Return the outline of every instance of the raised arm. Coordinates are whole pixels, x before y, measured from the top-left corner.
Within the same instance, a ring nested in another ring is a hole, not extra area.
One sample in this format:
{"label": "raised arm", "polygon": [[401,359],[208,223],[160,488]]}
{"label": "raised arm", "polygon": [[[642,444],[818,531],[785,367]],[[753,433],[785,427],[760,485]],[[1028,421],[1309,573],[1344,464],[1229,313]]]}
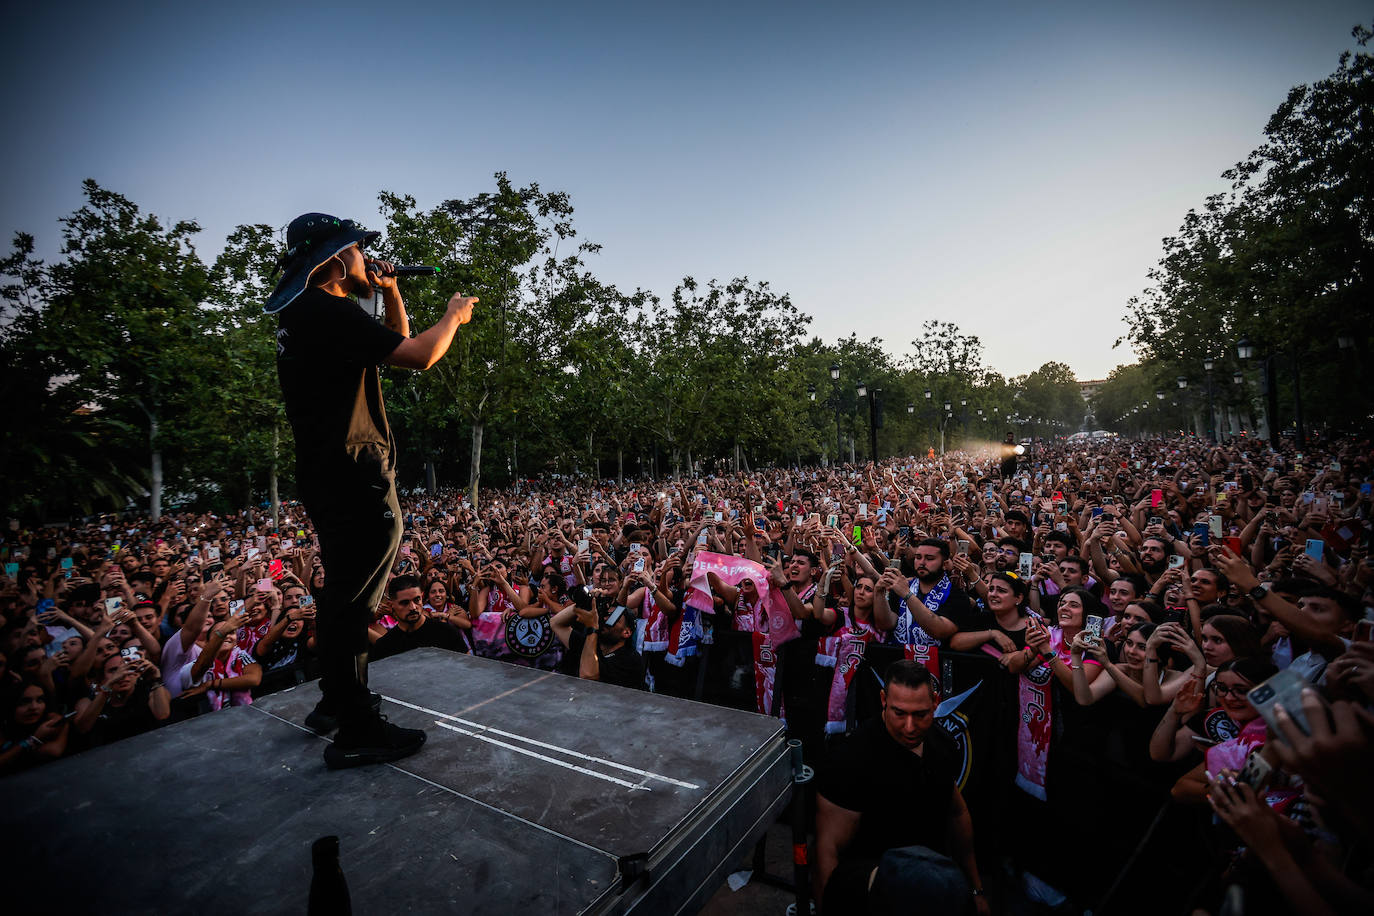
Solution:
{"label": "raised arm", "polygon": [[[395,367],[421,370],[429,369],[447,352],[459,327],[471,320],[473,307],[479,300],[475,297],[464,297],[456,294],[450,299],[444,316],[430,328],[413,338],[408,337],[399,343],[386,360],[387,364]],[[394,277],[390,293],[384,288],[383,295],[387,304],[388,324],[400,333],[408,333],[408,324],[399,295],[394,286]],[[393,311],[393,297],[399,320],[393,323],[391,319]]]}

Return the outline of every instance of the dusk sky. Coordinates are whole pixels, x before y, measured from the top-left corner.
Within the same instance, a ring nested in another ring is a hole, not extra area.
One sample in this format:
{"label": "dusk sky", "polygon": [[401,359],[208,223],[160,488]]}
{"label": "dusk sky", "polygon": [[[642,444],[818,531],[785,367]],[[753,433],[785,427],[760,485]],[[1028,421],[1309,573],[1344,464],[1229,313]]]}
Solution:
{"label": "dusk sky", "polygon": [[814,318],[810,331],[825,338],[878,336],[899,356],[927,318],[950,320],[983,339],[987,364],[1010,376],[1059,359],[1087,380],[1135,357],[1112,342],[1126,330],[1120,317],[1188,209],[1225,185],[1219,174],[1259,144],[1264,123],[1292,86],[1329,75],[1356,24],[1374,19],[1367,2],[1192,2],[1183,3],[897,4],[179,3],[14,6],[6,16],[10,132],[0,199],[0,232],[34,232],[44,255],[56,252],[60,218],[80,205],[80,182],[88,176],[164,218],[200,221],[202,255],[211,260],[235,224],[263,222],[281,227],[301,211],[321,210],[380,226],[375,194],[384,189],[414,195],[424,207],[493,188],[493,172],[571,194],[579,235],[605,245],[590,267],[603,280],[667,296],[682,276],[764,279]]}

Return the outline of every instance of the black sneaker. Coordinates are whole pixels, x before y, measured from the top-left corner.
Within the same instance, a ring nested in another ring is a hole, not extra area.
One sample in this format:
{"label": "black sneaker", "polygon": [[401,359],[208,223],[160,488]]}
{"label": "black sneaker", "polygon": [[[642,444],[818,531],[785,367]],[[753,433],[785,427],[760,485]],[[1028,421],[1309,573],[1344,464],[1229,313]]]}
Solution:
{"label": "black sneaker", "polygon": [[[339,728],[339,720],[333,704],[323,697],[304,721],[305,726],[319,734],[326,734]],[[369,692],[371,709],[375,712],[380,712],[382,698],[380,694]]]}
{"label": "black sneaker", "polygon": [[332,743],[324,751],[323,756],[328,769],[340,769],[386,762],[403,758],[418,752],[426,741],[426,734],[423,730],[402,728],[390,723],[382,716],[375,714],[362,722],[342,727]]}

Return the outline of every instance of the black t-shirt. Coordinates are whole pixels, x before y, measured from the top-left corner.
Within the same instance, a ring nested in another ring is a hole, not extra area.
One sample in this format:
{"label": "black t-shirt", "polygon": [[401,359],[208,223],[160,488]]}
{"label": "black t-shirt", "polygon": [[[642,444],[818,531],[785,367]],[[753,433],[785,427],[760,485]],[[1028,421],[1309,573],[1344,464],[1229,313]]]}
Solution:
{"label": "black t-shirt", "polygon": [[[1017,630],[1006,630],[1002,628],[993,612],[984,608],[976,608],[970,604],[969,612],[953,619],[958,626],[960,632],[974,632],[988,630],[994,630],[1003,633],[1011,638],[1017,649],[1023,649],[1026,644],[1027,626]],[[1022,617],[1028,616],[1023,612]]]}
{"label": "black t-shirt", "polygon": [[946,854],[948,823],[959,767],[956,747],[940,727],[934,725],[923,740],[923,754],[919,755],[899,745],[888,732],[882,718],[867,721],[837,747],[819,773],[816,791],[836,806],[861,813],[858,831],[841,858],[861,857],[876,858],[889,849],[918,845]]}
{"label": "black t-shirt", "polygon": [[468,652],[467,644],[457,627],[447,622],[440,620],[427,619],[414,631],[406,632],[400,626],[394,627],[381,637],[373,646],[372,653],[373,657],[379,659],[403,653],[412,649],[424,647],[437,647],[456,652]]}
{"label": "black t-shirt", "polygon": [[[645,668],[642,656],[635,651],[631,642],[627,642],[609,653],[598,650],[599,682],[637,689],[645,689]],[[570,635],[568,647],[563,660],[572,659],[571,669],[564,672],[579,677],[581,656],[588,632],[574,630]]]}
{"label": "black t-shirt", "polygon": [[279,313],[277,368],[287,415],[296,436],[298,479],[304,489],[312,482],[328,482],[391,474],[394,464],[394,446],[383,403],[378,367],[405,338],[372,318],[354,300],[333,296],[311,287]]}

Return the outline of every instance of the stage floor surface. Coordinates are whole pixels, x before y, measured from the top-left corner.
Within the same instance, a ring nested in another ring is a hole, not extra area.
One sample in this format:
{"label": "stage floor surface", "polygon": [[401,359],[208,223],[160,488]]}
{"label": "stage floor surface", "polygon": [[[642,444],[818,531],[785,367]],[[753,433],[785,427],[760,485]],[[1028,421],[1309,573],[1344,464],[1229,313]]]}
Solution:
{"label": "stage floor surface", "polygon": [[338,834],[354,913],[694,913],[771,824],[790,796],[791,776],[781,724],[775,719],[427,648],[372,664],[369,686],[384,697],[383,711],[393,722],[429,733],[421,753],[390,764],[333,772],[323,765],[324,740],[300,725],[319,697],[314,682],[263,698],[251,706],[226,709],[0,780],[0,853],[17,913],[305,913],[311,873],[310,844],[321,835]]}

